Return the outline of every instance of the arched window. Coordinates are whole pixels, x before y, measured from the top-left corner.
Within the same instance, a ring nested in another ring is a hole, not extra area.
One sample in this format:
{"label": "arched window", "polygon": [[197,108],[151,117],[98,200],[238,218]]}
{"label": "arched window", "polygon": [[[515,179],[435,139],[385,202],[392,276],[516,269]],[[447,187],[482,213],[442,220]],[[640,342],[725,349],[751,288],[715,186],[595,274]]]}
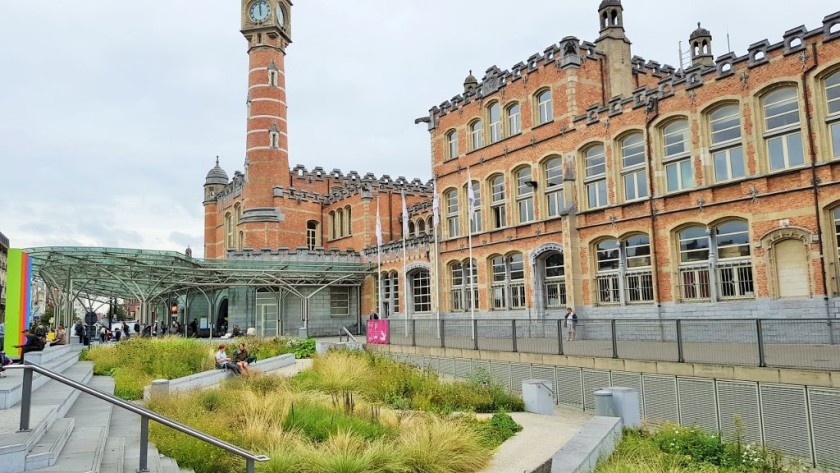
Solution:
{"label": "arched window", "polygon": [[534,209],[533,192],[535,183],[532,178],[532,172],[530,166],[526,166],[516,172],[516,180],[517,186],[516,195],[519,223],[526,223],[534,220]]}
{"label": "arched window", "polygon": [[343,237],[345,232],[345,222],[344,217],[345,219],[344,210],[339,208],[336,213],[337,215],[336,233],[336,237],[339,238]]}
{"label": "arched window", "polygon": [[382,290],[383,304],[382,302],[383,316],[386,317],[399,312],[399,274],[395,271],[390,272],[383,272],[381,276],[382,282]]}
{"label": "arched window", "polygon": [[471,149],[474,150],[478,149],[482,147],[484,143],[483,132],[483,126],[481,120],[477,120],[470,124],[470,135]]}
{"label": "arched window", "polygon": [[692,226],[679,232],[680,276],[680,296],[683,301],[752,298],[754,293],[748,226],[746,222],[739,220],[730,220],[708,229],[702,226]]}
{"label": "arched window", "polygon": [[232,214],[229,212],[225,214],[224,221],[225,243],[225,249],[234,249],[234,236],[233,229]]}
{"label": "arched window", "polygon": [[521,132],[521,108],[519,103],[513,103],[507,107],[506,112],[507,118],[508,136],[512,136],[517,134]]}
{"label": "arched window", "polygon": [[588,147],[584,152],[585,170],[585,179],[587,194],[587,206],[591,209],[608,205],[607,189],[606,182],[606,170],[604,146],[599,144]]}
{"label": "arched window", "polygon": [[[408,223],[408,233],[407,238],[411,238],[415,237],[416,233],[416,229],[415,225],[413,221],[409,220]],[[408,217],[403,217],[406,218]]]}
{"label": "arched window", "polygon": [[831,154],[835,158],[840,158],[840,70],[826,78],[825,83],[826,105],[826,111],[829,133],[831,140],[833,153]]}
{"label": "arched window", "polygon": [[716,182],[723,182],[744,177],[745,173],[744,159],[741,140],[741,119],[739,107],[735,105],[724,105],[713,110],[709,115],[710,143],[710,149],[713,159]]}
{"label": "arched window", "polygon": [[432,216],[431,216],[427,218],[427,223],[428,233],[429,235],[433,235],[435,234],[435,230],[434,221]]}
{"label": "arched window", "polygon": [[231,248],[235,247],[238,251],[242,249],[242,242],[240,236],[241,232],[237,233],[235,230],[238,226],[241,219],[242,213],[242,208],[240,202],[234,205],[234,210],[232,220],[232,228],[231,230],[236,238],[234,240]]}
{"label": "arched window", "polygon": [[537,124],[539,125],[547,123],[553,120],[553,111],[551,91],[550,90],[546,90],[539,93],[536,98],[537,106]]}
{"label": "arched window", "polygon": [[564,255],[560,252],[554,252],[544,259],[543,279],[545,307],[550,308],[561,308],[566,306],[567,301],[565,280]]}
{"label": "arched window", "polygon": [[685,189],[689,189],[695,187],[694,172],[691,157],[691,145],[688,124],[686,119],[679,119],[671,122],[662,129],[663,147],[663,161],[666,177],[666,192],[673,192]]}
{"label": "arched window", "polygon": [[448,191],[444,194],[444,198],[446,205],[447,224],[448,236],[452,238],[459,236],[460,223],[459,216],[459,205],[457,192],[453,189]]}
{"label": "arched window", "polygon": [[524,266],[524,261],[521,253],[513,253],[507,256],[500,256],[496,257],[491,260],[492,279],[492,304],[494,309],[520,309],[525,307]]}
{"label": "arched window", "polygon": [[244,231],[240,231],[238,234],[237,243],[237,249],[238,251],[242,251],[244,244]]}
{"label": "arched window", "polygon": [[491,144],[500,141],[502,136],[501,105],[497,102],[495,102],[488,107],[489,137],[489,143]]}
{"label": "arched window", "polygon": [[497,175],[491,179],[490,183],[491,193],[491,213],[492,225],[494,229],[502,228],[506,226],[506,213],[505,190],[505,183],[503,175]]}
{"label": "arched window", "polygon": [[329,225],[330,239],[336,239],[337,237],[336,224],[336,216],[334,211],[330,211],[328,215],[329,215]]}
{"label": "arched window", "polygon": [[547,160],[544,165],[546,208],[547,217],[558,217],[565,207],[563,191],[563,159],[560,157],[554,157]]}
{"label": "arched window", "polygon": [[804,156],[800,125],[798,90],[794,87],[785,87],[771,92],[762,98],[762,102],[765,130],[764,136],[766,142],[769,165],[771,171],[789,168],[804,164]]}
{"label": "arched window", "polygon": [[432,302],[430,284],[430,274],[428,270],[420,269],[415,271],[410,275],[412,300],[411,305],[413,313],[427,313],[432,311]]}
{"label": "arched window", "polygon": [[423,219],[419,219],[416,224],[417,232],[418,236],[425,235],[426,233],[425,226],[425,222]]}
{"label": "arched window", "polygon": [[352,235],[352,211],[350,206],[349,205],[345,207],[346,229],[346,234],[347,236]]}
{"label": "arched window", "polygon": [[[474,201],[473,204],[473,214],[470,219],[470,223],[471,231],[474,233],[482,231],[482,213],[481,190],[479,183],[476,181],[472,181],[472,189]],[[469,199],[469,190],[465,187],[465,191],[467,194],[467,199]]]}
{"label": "arched window", "polygon": [[651,254],[649,237],[644,234],[635,234],[621,240],[609,239],[599,242],[596,248],[597,266],[597,298],[599,304],[618,304],[651,303],[654,299]]}
{"label": "arched window", "polygon": [[646,165],[645,146],[642,133],[632,133],[621,140],[622,168],[622,172],[626,201],[631,201],[647,197],[648,193]]}
{"label": "arched window", "polygon": [[308,250],[314,250],[319,244],[319,223],[314,220],[308,220],[306,228],[306,242]]}
{"label": "arched window", "polygon": [[596,278],[597,282],[598,300],[598,304],[616,304],[620,303],[619,273],[620,260],[619,241],[614,239],[608,239],[598,243],[596,252],[597,258],[597,274]]}
{"label": "arched window", "polygon": [[462,262],[455,261],[449,265],[450,279],[450,310],[457,311],[471,310],[474,304],[477,309],[477,270],[473,261],[466,260]]}
{"label": "arched window", "polygon": [[445,160],[454,159],[458,157],[458,145],[457,130],[451,130],[446,133],[445,137],[446,149]]}

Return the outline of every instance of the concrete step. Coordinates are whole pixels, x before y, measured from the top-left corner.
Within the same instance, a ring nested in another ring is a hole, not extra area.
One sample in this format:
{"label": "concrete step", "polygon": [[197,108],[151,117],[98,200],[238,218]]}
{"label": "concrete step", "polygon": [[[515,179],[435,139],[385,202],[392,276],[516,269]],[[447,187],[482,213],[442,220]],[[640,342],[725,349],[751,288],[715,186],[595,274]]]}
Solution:
{"label": "concrete step", "polygon": [[[99,472],[106,450],[105,448],[112,414],[113,405],[88,394],[81,394],[76,402],[67,413],[67,417],[74,419],[75,426],[68,439],[66,444],[53,465],[33,471],[46,472],[79,473]],[[95,376],[87,384],[92,387],[108,394],[113,394],[114,382],[113,377]]]}
{"label": "concrete step", "polygon": [[161,455],[160,459],[160,463],[161,467],[160,473],[180,473],[180,470],[176,461],[171,458]]}
{"label": "concrete step", "polygon": [[[109,435],[105,445],[105,452],[100,469],[100,473],[123,473],[124,471],[125,437],[113,437],[109,431]],[[117,414],[112,412],[112,416]]]}
{"label": "concrete step", "polygon": [[[34,352],[27,354],[27,361],[44,367],[61,374],[77,362],[81,351],[81,345],[61,345],[47,348],[41,352]],[[23,370],[6,370],[0,378],[0,410],[10,408],[20,403],[22,392]],[[33,391],[37,390],[50,380],[46,377],[34,372],[33,377]]]}
{"label": "concrete step", "polygon": [[[58,418],[63,418],[79,396],[81,392],[54,380],[50,380],[42,388],[32,393],[29,430],[24,432],[17,431],[20,417],[20,405],[0,412],[0,468],[0,473],[17,473],[25,471],[26,457],[42,439]],[[76,362],[72,367],[64,371],[63,375],[78,382],[86,383],[91,379],[94,365],[90,362]],[[78,427],[78,423],[74,422],[74,430]]]}
{"label": "concrete step", "polygon": [[74,418],[58,418],[45,433],[41,439],[26,456],[25,461],[25,468],[27,471],[52,466],[56,461],[58,455],[63,449],[75,426],[75,422]]}

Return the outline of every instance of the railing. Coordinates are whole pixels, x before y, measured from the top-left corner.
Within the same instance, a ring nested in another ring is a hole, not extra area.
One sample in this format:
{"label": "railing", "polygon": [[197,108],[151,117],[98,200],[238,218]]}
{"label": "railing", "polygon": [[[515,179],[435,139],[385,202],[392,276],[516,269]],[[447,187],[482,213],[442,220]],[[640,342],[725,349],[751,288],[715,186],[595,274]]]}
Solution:
{"label": "railing", "polygon": [[139,472],[148,472],[148,447],[149,419],[227,451],[246,459],[246,473],[254,473],[256,462],[268,461],[269,457],[262,455],[258,455],[189,427],[144,408],[128,402],[68,378],[38,365],[26,362],[22,365],[8,365],[5,369],[23,369],[22,393],[20,415],[20,431],[30,431],[30,420],[33,371],[78,390],[139,415],[141,419]]}
{"label": "railing", "polygon": [[653,361],[688,362],[767,367],[825,370],[840,370],[840,320],[832,319],[579,319],[575,327],[573,341],[568,340],[568,329],[562,319],[449,319],[417,319],[391,324],[391,344],[430,347],[631,359]]}
{"label": "railing", "polygon": [[346,337],[348,343],[352,339],[353,342],[358,342],[358,340],[351,333],[346,327],[342,326],[340,330],[339,331],[339,342],[341,342],[345,339],[343,338]]}

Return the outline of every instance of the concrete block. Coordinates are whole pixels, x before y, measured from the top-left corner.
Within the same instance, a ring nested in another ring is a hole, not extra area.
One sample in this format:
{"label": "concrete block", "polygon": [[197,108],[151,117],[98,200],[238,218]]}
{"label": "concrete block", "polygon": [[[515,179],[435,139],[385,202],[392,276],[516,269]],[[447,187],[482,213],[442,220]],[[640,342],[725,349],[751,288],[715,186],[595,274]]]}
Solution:
{"label": "concrete block", "polygon": [[160,396],[164,396],[168,395],[170,391],[169,388],[170,384],[169,380],[165,379],[157,379],[152,381],[152,383],[149,388],[149,397]]}
{"label": "concrete block", "polygon": [[733,366],[706,364],[694,364],[694,376],[718,379],[734,379],[734,370]]}
{"label": "concrete block", "polygon": [[624,360],[620,359],[604,358],[594,358],[594,368],[599,369],[606,370],[625,371],[625,365]]}
{"label": "concrete block", "polygon": [[733,379],[758,382],[780,383],[780,378],[779,369],[771,368],[762,368],[742,366],[733,366]]}
{"label": "concrete block", "polygon": [[553,366],[568,366],[568,357],[564,355],[548,355],[544,354],[542,357],[543,361],[543,364]]}
{"label": "concrete block", "polygon": [[499,361],[505,361],[517,363],[520,362],[520,353],[510,352],[499,352]]}
{"label": "concrete block", "polygon": [[838,388],[840,388],[840,371],[834,371],[830,373],[831,383],[831,387]]}
{"label": "concrete block", "polygon": [[594,368],[594,358],[589,357],[571,356],[567,356],[567,366],[570,366],[584,368]]}
{"label": "concrete block", "polygon": [[522,394],[526,412],[536,413],[542,415],[553,415],[555,402],[553,391],[553,382],[550,380],[531,379],[522,381]]}
{"label": "concrete block", "polygon": [[831,387],[831,376],[829,372],[823,371],[810,371],[800,370],[780,369],[780,382],[786,384],[795,384],[812,386]]}
{"label": "concrete block", "polygon": [[519,359],[521,362],[535,364],[544,364],[543,355],[534,353],[520,353]]}
{"label": "concrete block", "polygon": [[630,360],[624,360],[624,371],[643,373],[657,373],[657,362],[650,361]]}
{"label": "concrete block", "polygon": [[694,365],[689,363],[665,362],[656,362],[657,368],[656,373],[661,374],[681,376],[694,376]]}
{"label": "concrete block", "polygon": [[480,359],[480,351],[476,350],[463,350],[462,353],[463,358],[472,359]]}

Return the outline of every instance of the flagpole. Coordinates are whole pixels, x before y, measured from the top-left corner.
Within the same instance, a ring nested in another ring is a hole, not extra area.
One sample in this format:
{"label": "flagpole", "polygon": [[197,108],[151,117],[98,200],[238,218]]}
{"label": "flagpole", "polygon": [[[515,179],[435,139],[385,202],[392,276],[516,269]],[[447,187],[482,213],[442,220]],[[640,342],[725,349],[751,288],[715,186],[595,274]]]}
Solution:
{"label": "flagpole", "polygon": [[384,306],[382,280],[382,273],[381,269],[382,265],[381,252],[382,241],[381,234],[381,229],[379,196],[377,194],[377,217],[376,226],[377,250],[378,270],[377,274],[378,308],[377,308],[380,319],[385,317]]}
{"label": "flagpole", "polygon": [[[475,320],[475,307],[478,302],[472,287],[473,281],[473,274],[475,270],[474,265],[472,247],[472,239],[474,214],[475,196],[472,186],[471,177],[469,167],[467,167],[468,210],[469,215],[468,222],[468,245],[469,265],[470,267],[467,282],[469,283],[468,288],[470,296],[470,303],[471,319]],[[477,281],[473,282],[477,285]]]}
{"label": "flagpole", "polygon": [[440,275],[439,254],[439,240],[438,236],[439,232],[439,203],[436,184],[436,178],[433,187],[433,222],[432,231],[434,239],[434,268],[435,280],[434,278],[435,316],[437,321],[437,337],[440,338],[440,321],[441,315],[440,310],[441,298],[440,283],[441,279]]}
{"label": "flagpole", "polygon": [[408,337],[408,300],[407,269],[407,262],[406,239],[408,231],[408,213],[406,205],[404,190],[402,192],[402,209],[403,217],[402,226],[403,232],[402,244],[403,256],[403,284],[402,288],[403,292],[403,306],[405,317],[405,337]]}

